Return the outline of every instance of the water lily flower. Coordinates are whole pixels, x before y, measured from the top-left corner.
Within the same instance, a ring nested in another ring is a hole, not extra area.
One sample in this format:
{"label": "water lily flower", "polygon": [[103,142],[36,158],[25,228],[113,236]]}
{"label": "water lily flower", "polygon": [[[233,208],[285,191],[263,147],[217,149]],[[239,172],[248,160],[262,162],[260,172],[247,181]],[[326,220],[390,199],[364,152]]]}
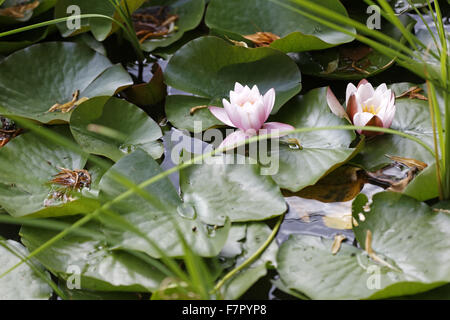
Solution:
{"label": "water lily flower", "polygon": [[276,133],[275,130],[279,132],[287,131],[295,129],[290,125],[277,122],[266,122],[273,108],[275,101],[275,91],[273,88],[267,91],[265,95],[261,95],[259,89],[255,84],[251,89],[236,82],[234,91],[230,91],[230,100],[223,99],[223,108],[211,106],[209,109],[214,116],[225,124],[238,129],[227,137],[218,148],[239,144],[237,143],[259,134],[267,134]]}
{"label": "water lily flower", "polygon": [[[375,89],[367,80],[362,79],[356,88],[352,83],[348,83],[346,94],[346,111],[341,105],[329,87],[327,91],[327,101],[332,112],[341,117],[345,117],[356,126],[374,126],[388,128],[391,126],[396,111],[395,102],[395,95],[393,91],[387,88],[386,84],[382,84]],[[383,134],[380,132],[366,131],[362,130],[357,130],[358,134],[373,135]]]}

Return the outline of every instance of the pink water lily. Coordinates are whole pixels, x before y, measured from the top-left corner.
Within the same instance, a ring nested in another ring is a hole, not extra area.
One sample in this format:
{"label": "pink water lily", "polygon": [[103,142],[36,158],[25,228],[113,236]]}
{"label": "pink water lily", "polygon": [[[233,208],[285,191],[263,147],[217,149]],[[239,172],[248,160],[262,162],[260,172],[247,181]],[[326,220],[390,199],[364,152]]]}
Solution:
{"label": "pink water lily", "polygon": [[236,82],[234,91],[230,91],[230,101],[223,99],[223,104],[224,108],[210,106],[209,109],[214,116],[225,124],[238,129],[226,138],[219,147],[226,147],[234,145],[253,136],[264,133],[265,134],[274,133],[275,129],[279,132],[287,131],[295,129],[290,125],[277,122],[266,122],[273,108],[275,101],[275,91],[273,88],[267,91],[265,95],[261,95],[257,86],[253,86],[251,89],[247,86],[243,86]]}
{"label": "pink water lily", "polygon": [[[396,110],[395,103],[395,95],[393,91],[387,88],[386,84],[382,84],[375,89],[367,80],[362,79],[356,88],[352,83],[348,83],[346,94],[346,111],[341,105],[329,87],[327,91],[327,101],[330,108],[336,115],[346,118],[356,126],[376,126],[386,128],[390,127],[394,118]],[[370,131],[357,130],[358,133],[368,135],[377,135],[383,133]]]}

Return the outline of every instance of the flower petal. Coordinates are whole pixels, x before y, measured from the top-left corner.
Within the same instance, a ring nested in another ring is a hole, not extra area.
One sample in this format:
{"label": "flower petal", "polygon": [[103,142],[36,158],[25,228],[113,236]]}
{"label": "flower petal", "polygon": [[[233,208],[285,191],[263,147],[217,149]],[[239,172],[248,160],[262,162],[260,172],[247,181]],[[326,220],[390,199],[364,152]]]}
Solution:
{"label": "flower petal", "polygon": [[[288,124],[277,122],[269,122],[264,124],[262,130],[266,130],[266,134],[270,134],[275,131],[278,131],[279,133],[288,131],[296,129],[294,127]],[[285,134],[281,134],[283,135],[278,135],[280,136],[287,135]]]}
{"label": "flower petal", "polygon": [[350,82],[347,86],[346,93],[346,105],[348,105],[349,98],[350,98],[352,94],[356,94],[357,90],[357,88],[351,83]]}
{"label": "flower petal", "polygon": [[332,113],[341,118],[345,118],[350,121],[350,120],[345,110],[336,97],[332,91],[330,87],[328,87],[327,90],[327,102],[329,107],[332,112]]}
{"label": "flower petal", "polygon": [[251,137],[251,135],[246,134],[244,131],[240,130],[236,130],[236,131],[227,136],[225,140],[219,145],[219,148],[223,148],[226,147],[227,149],[231,148],[235,148],[241,142]]}
{"label": "flower petal", "polygon": [[262,122],[265,122],[268,118],[273,109],[275,103],[276,95],[275,90],[276,89],[272,88],[271,89],[267,91],[263,98],[264,104],[264,121]]}
{"label": "flower petal", "polygon": [[234,91],[237,93],[239,93],[244,87],[238,82],[235,83]]}
{"label": "flower petal", "polygon": [[[365,112],[358,112],[360,113],[356,113],[353,118],[353,123],[355,126],[359,126],[362,127],[367,125],[367,123],[375,116],[371,113]],[[361,128],[356,131],[361,134],[362,132]]]}
{"label": "flower petal", "polygon": [[347,104],[347,109],[346,111],[352,123],[353,121],[353,124],[355,120],[354,119],[355,114],[363,112],[362,111],[362,109],[358,102],[356,98],[356,94],[352,94],[349,99],[348,103]]}
{"label": "flower petal", "polygon": [[207,108],[209,109],[209,111],[218,119],[225,124],[232,127],[236,127],[235,126],[230,119],[225,109],[217,107],[211,106]]}
{"label": "flower petal", "polygon": [[379,85],[375,91],[375,95],[380,95],[384,93],[388,90],[387,86],[384,82],[383,84]]}
{"label": "flower petal", "polygon": [[[383,123],[381,119],[376,115],[374,115],[369,122],[367,122],[366,126],[368,126],[383,127]],[[367,136],[371,136],[382,135],[383,133],[384,132],[367,131],[363,130],[362,133],[363,134]]]}
{"label": "flower petal", "polygon": [[357,96],[359,104],[360,103],[365,103],[366,101],[374,96],[374,90],[371,84],[369,83],[368,83],[358,86]]}
{"label": "flower petal", "polygon": [[358,88],[362,85],[364,85],[368,83],[369,83],[366,79],[362,79],[358,84],[357,88]]}
{"label": "flower petal", "polygon": [[230,120],[234,127],[240,128],[241,126],[241,120],[238,113],[236,109],[239,108],[229,102],[225,99],[223,99],[222,102],[225,110]]}

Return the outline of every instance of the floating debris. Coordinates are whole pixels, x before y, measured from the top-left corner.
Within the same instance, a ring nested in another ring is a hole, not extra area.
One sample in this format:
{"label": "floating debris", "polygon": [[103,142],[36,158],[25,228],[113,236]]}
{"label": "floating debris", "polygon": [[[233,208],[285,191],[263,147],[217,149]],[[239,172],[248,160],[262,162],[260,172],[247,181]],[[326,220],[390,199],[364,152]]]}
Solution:
{"label": "floating debris", "polygon": [[83,188],[89,188],[91,184],[91,176],[88,171],[83,169],[81,170],[72,170],[64,168],[59,168],[61,171],[53,177],[55,178],[50,181],[53,184],[57,184],[68,188],[68,189],[80,191]]}
{"label": "floating debris", "polygon": [[333,255],[337,254],[339,251],[341,247],[342,242],[345,240],[346,240],[346,236],[340,234],[336,234],[338,235],[335,235],[334,240],[333,242],[331,251]]}
{"label": "floating debris", "polygon": [[178,20],[179,16],[174,14],[169,14],[169,7],[165,6],[159,6],[155,7],[145,8],[133,13],[132,18],[136,35],[139,39],[140,43],[142,43],[148,39],[156,39],[165,37],[173,33],[178,29],[175,23]]}
{"label": "floating debris", "polygon": [[54,112],[59,111],[63,113],[69,113],[79,105],[84,102],[88,100],[88,98],[84,97],[80,99],[79,98],[80,91],[76,90],[72,95],[73,99],[69,102],[62,104],[57,103],[50,108],[47,112]]}
{"label": "floating debris", "polygon": [[257,47],[268,47],[274,41],[280,39],[280,37],[270,32],[256,32],[258,33],[242,36],[246,39],[252,41],[255,45]]}
{"label": "floating debris", "polygon": [[24,131],[21,129],[17,129],[15,123],[12,121],[8,119],[1,117],[0,118],[1,123],[0,132],[0,148],[4,146],[12,139],[16,137]]}
{"label": "floating debris", "polygon": [[423,89],[417,86],[414,86],[397,96],[396,95],[396,99],[405,98],[403,97],[408,97],[411,99],[417,99],[421,100],[428,101],[428,98],[422,94],[419,93],[423,90]]}
{"label": "floating debris", "polygon": [[40,1],[37,1],[37,0],[30,3],[26,3],[29,1],[23,1],[17,5],[6,8],[0,9],[0,16],[7,16],[12,18],[21,19],[25,18],[25,16],[28,12],[32,11],[40,5]]}

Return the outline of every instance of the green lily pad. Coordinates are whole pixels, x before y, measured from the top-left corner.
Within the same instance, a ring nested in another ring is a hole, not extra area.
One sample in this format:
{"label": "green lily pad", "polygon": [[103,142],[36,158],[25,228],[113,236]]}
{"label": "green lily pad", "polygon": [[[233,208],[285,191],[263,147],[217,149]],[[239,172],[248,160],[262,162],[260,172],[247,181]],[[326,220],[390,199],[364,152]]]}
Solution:
{"label": "green lily pad", "polygon": [[[25,263],[6,275],[0,278],[0,300],[48,300],[52,294],[52,290],[48,283],[40,276],[44,275],[50,278],[41,265],[34,259],[33,259]],[[0,241],[0,273],[2,274],[18,263],[25,257],[28,255],[28,251],[19,243],[11,240],[6,241]],[[41,271],[43,275],[39,275],[35,270]]]}
{"label": "green lily pad", "polygon": [[195,111],[195,113],[191,114],[191,109],[195,107],[207,105],[210,103],[210,99],[193,96],[179,95],[171,95],[166,97],[165,110],[168,121],[174,126],[179,129],[185,129],[191,132],[196,132],[195,123],[201,123],[203,131],[209,128],[223,125],[223,123],[219,120],[206,108]]}
{"label": "green lily pad", "polygon": [[[234,88],[235,82],[251,86],[256,85],[263,94],[273,87],[276,91],[276,99],[273,114],[277,112],[281,106],[301,90],[301,77],[300,72],[293,61],[289,57],[277,50],[269,48],[259,48],[253,49],[235,46],[217,37],[206,36],[190,41],[173,55],[165,71],[165,78],[168,85],[185,92],[191,93],[210,100],[209,105],[222,106],[222,98],[229,98],[229,92]],[[176,102],[180,105],[184,104],[179,97]],[[192,101],[192,98],[184,98],[188,101]],[[167,108],[176,108],[172,106]]]}
{"label": "green lily pad", "polygon": [[[140,148],[146,151],[156,159],[161,157],[163,150],[162,144],[156,140],[162,137],[161,130],[157,123],[153,120],[143,111],[136,106],[124,100],[112,97],[95,97],[83,103],[74,110],[70,119],[70,128],[75,139],[85,151],[90,153],[104,156],[116,161],[137,148]],[[101,132],[96,132],[95,126],[99,126],[99,130],[106,127],[106,130],[113,130],[115,137],[103,135]]]}
{"label": "green lily pad", "polygon": [[167,6],[169,9],[169,14],[175,15],[179,16],[175,24],[177,28],[176,32],[171,33],[166,36],[159,39],[150,39],[143,42],[142,47],[145,51],[150,52],[157,48],[169,46],[181,38],[185,32],[196,28],[202,20],[205,7],[205,0],[151,0],[141,9],[145,10],[146,7],[161,6]]}
{"label": "green lily pad", "polygon": [[[68,13],[67,11],[69,7],[75,5],[79,7],[81,14],[100,14],[114,18],[119,21],[122,21],[115,9],[109,1],[73,0],[59,0],[55,8],[55,18],[61,18],[69,16],[73,14],[73,12]],[[57,25],[63,37],[66,37],[76,35],[90,30],[94,36],[99,41],[103,41],[113,32],[119,28],[118,26],[108,19],[102,18],[91,18],[87,19],[81,19],[79,29],[73,30],[69,28],[67,23],[61,23]],[[126,0],[130,12],[133,12],[139,8],[146,0]],[[124,4],[123,0],[120,3]]]}
{"label": "green lily pad", "polygon": [[[102,95],[110,96],[124,87],[132,84],[131,78],[121,65],[114,65],[104,56],[81,44],[62,42],[50,42],[35,45],[12,54],[0,62],[0,111],[4,116],[13,115],[39,121],[43,123],[62,122],[68,122],[71,113],[63,113],[59,111],[47,112],[56,103],[63,104],[72,100],[72,95],[78,90],[80,91],[79,98],[85,97],[89,98]],[[35,63],[37,58],[40,63]]]}
{"label": "green lily pad", "polygon": [[[212,0],[209,5],[206,16],[206,23],[208,27],[222,33],[227,34],[231,37],[241,40],[243,36],[254,34],[258,32],[269,32],[281,38],[270,43],[270,47],[286,52],[296,52],[314,50],[319,50],[332,47],[343,43],[347,43],[353,41],[354,37],[334,30],[304,16],[295,10],[306,11],[293,1],[285,0],[270,1],[262,0],[249,0],[245,1],[235,0]],[[346,9],[338,0],[318,0],[316,3],[336,12],[343,15],[348,16]],[[348,31],[355,32],[353,28],[344,26]]]}
{"label": "green lily pad", "polygon": [[[279,160],[279,171],[272,177],[281,188],[296,192],[307,186],[315,184],[321,178],[349,160],[359,150],[349,146],[356,137],[354,131],[340,130],[325,130],[306,133],[289,134],[288,138],[294,138],[298,140],[302,148],[292,145],[281,144],[278,151],[271,152],[271,157]],[[297,128],[310,127],[320,127],[344,125],[349,125],[346,121],[332,114],[326,102],[326,87],[312,90],[303,96],[295,97],[275,116],[274,120],[292,125]]]}
{"label": "green lily pad", "polygon": [[[332,240],[305,235],[292,237],[281,246],[278,257],[278,271],[284,286],[291,290],[304,294],[313,299],[380,299],[415,294],[427,291],[449,282],[450,272],[448,268],[450,244],[449,235],[450,217],[444,213],[437,213],[425,204],[398,193],[385,192],[374,195],[369,213],[362,209],[368,199],[362,194],[355,199],[353,214],[359,225],[353,229],[359,244],[364,249],[368,229],[372,232],[372,247],[379,260],[370,259],[367,252],[344,242],[336,255],[331,254]],[[365,222],[358,217],[360,213],[364,214]]]}
{"label": "green lily pad", "polygon": [[[352,42],[352,43],[325,50],[305,52],[298,53],[291,55],[297,63],[304,74],[330,79],[347,80],[358,80],[376,75],[394,65],[395,59],[390,58],[366,45],[359,42]],[[382,29],[378,31],[398,41],[402,40],[402,34],[397,28],[387,21],[382,20],[381,25]],[[410,26],[416,24],[412,18],[405,16],[400,18],[405,26]],[[365,23],[367,16],[365,15],[359,19]]]}
{"label": "green lily pad", "polygon": [[[78,191],[70,195],[70,199],[52,199],[52,194],[57,191],[57,187],[48,182],[61,170],[58,168],[66,168],[72,170],[83,169],[86,163],[86,159],[70,150],[47,140],[33,133],[25,133],[15,138],[4,147],[0,149],[0,206],[13,216],[18,217],[26,216],[33,217],[43,217],[69,215],[90,212],[99,205],[96,200],[84,197]],[[69,130],[65,127],[55,127],[52,132],[72,140]]]}
{"label": "green lily pad", "polygon": [[248,158],[232,155],[216,156],[208,163],[190,166],[180,172],[180,185],[183,192],[183,199],[185,203],[190,203],[195,209],[199,219],[205,223],[223,225],[227,218],[232,222],[239,222],[265,220],[282,214],[286,211],[287,207],[279,188],[271,178],[260,174],[260,166],[256,164],[243,164]]}
{"label": "green lily pad", "polygon": [[[79,289],[101,291],[145,292],[156,290],[165,275],[130,253],[115,249],[105,241],[78,235],[71,233],[35,256],[51,272],[73,286],[80,285]],[[31,252],[59,233],[58,231],[27,227],[23,227],[20,232],[23,242]],[[94,232],[98,232],[100,225],[95,222],[84,226]],[[64,218],[64,222],[72,223],[76,220]],[[79,275],[79,283],[77,278]]]}
{"label": "green lily pad", "polygon": [[[188,244],[195,253],[202,256],[214,256],[218,254],[225,243],[230,225],[228,220],[224,226],[212,226],[202,223],[192,205],[186,202],[183,203],[169,179],[167,177],[143,189],[151,195],[151,199],[145,199],[137,195],[133,195],[112,205],[111,209],[116,212],[147,236],[162,250],[169,256],[183,256],[183,248],[177,232],[177,228],[185,238]],[[119,160],[103,177],[100,183],[101,197],[106,200],[113,199],[128,189],[118,184],[112,177],[112,170],[125,176],[138,185],[163,171],[149,154],[139,149]],[[109,228],[104,231],[121,243],[120,248],[132,249],[145,252],[156,258],[160,257],[159,252],[147,241],[133,232]]]}
{"label": "green lily pad", "polygon": [[[272,242],[259,258],[255,260],[252,264],[237,274],[226,282],[221,291],[222,294],[225,299],[230,300],[237,299],[245,293],[254,283],[267,274],[267,269],[271,266],[276,266],[276,257],[278,249],[276,242]],[[237,267],[243,263],[255,253],[260,248],[270,235],[272,231],[265,223],[250,223],[244,226],[245,229],[244,238],[238,239],[240,244],[240,254],[235,257],[236,262],[233,268]],[[238,224],[237,228],[240,229],[242,229],[242,225]],[[236,228],[234,224],[232,228]],[[238,233],[242,232],[239,229]]]}
{"label": "green lily pad", "polygon": [[[40,0],[37,7],[32,4],[36,2],[35,0],[22,1],[24,0],[5,0],[0,6],[0,25],[9,25],[21,23],[29,21],[31,18],[36,17],[54,7],[58,0]],[[17,15],[12,14],[7,11],[2,11],[2,10],[14,7],[23,4],[31,6],[21,14]]]}

